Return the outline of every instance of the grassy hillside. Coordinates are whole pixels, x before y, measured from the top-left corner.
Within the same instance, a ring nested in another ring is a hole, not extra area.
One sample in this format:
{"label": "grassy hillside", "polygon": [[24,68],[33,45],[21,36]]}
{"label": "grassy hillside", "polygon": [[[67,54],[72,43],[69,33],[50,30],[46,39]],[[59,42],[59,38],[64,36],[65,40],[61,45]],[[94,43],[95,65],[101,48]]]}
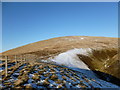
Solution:
{"label": "grassy hillside", "polygon": [[120,59],[118,57],[118,38],[103,37],[99,37],[81,36],[65,36],[67,37],[62,37],[54,38],[46,40],[33,43],[23,46],[13,49],[7,51],[2,53],[3,55],[7,55],[12,57],[14,55],[26,55],[28,59],[28,60],[32,61],[31,60],[37,61],[35,60],[46,59],[46,61],[49,57],[53,57],[59,54],[68,50],[70,50],[76,48],[91,48],[92,50],[92,52],[89,57],[82,55],[78,55],[80,59],[84,61],[89,67],[90,69],[99,71],[107,73],[114,76],[118,78],[120,78]]}
{"label": "grassy hillside", "polygon": [[8,55],[21,54],[26,53],[30,53],[40,51],[38,52],[42,51],[40,52],[47,51],[51,51],[51,53],[57,51],[58,53],[58,51],[62,52],[70,49],[77,48],[102,48],[100,47],[105,48],[114,48],[118,47],[118,40],[117,38],[101,37],[96,37],[80,36],[65,36],[67,37],[62,37],[54,38],[50,39],[37,42],[28,44],[29,45],[25,45],[17,48],[12,49],[2,53],[3,54]]}

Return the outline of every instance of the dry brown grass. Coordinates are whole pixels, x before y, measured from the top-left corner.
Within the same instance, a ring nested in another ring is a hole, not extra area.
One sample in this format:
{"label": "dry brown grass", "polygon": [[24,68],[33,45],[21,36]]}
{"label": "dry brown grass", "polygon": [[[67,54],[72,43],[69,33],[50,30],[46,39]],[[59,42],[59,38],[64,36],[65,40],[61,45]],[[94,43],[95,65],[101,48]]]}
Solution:
{"label": "dry brown grass", "polygon": [[[103,47],[117,47],[118,45],[118,39],[116,38],[100,37],[95,37],[79,36],[68,36],[66,37],[60,37],[46,40],[33,43],[26,45],[16,48],[12,49],[2,53],[2,54],[7,55],[15,55],[31,53],[38,52],[40,54],[44,54],[46,55],[48,53],[53,53],[60,52],[75,48],[89,48],[94,47],[96,48],[101,47],[105,48]],[[79,38],[84,38],[83,40]]]}
{"label": "dry brown grass", "polygon": [[91,70],[94,70],[103,72],[109,74],[118,78],[120,78],[120,69],[119,71],[120,67],[120,59],[118,57],[118,49],[116,48],[108,48],[110,49],[106,48],[107,49],[103,48],[105,49],[92,49],[92,53],[89,53],[89,56],[81,55],[79,53],[78,57],[88,65]]}

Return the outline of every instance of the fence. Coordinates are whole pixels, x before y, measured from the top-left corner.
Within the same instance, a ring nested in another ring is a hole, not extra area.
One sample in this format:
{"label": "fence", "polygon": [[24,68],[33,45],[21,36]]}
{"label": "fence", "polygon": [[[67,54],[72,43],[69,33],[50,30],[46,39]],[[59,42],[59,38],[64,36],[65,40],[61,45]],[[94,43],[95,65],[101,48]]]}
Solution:
{"label": "fence", "polygon": [[[17,55],[15,55],[14,58],[16,67],[20,64],[26,63],[26,57],[24,55],[24,58],[22,54],[20,59],[18,56],[17,58]],[[8,76],[8,60],[10,60],[8,56],[5,56],[5,76]],[[19,61],[20,61],[20,62],[19,63]]]}

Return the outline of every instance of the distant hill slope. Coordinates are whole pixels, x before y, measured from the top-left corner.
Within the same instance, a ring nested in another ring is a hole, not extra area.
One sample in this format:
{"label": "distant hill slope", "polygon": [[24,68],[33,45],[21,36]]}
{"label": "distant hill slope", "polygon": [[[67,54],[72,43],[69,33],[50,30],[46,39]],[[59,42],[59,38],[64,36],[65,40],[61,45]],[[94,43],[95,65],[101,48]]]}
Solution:
{"label": "distant hill slope", "polygon": [[102,37],[98,37],[82,36],[65,36],[67,37],[62,37],[54,38],[50,39],[37,42],[28,44],[29,45],[26,45],[16,48],[3,52],[2,54],[7,55],[14,55],[28,53],[40,51],[52,50],[53,52],[56,51],[62,52],[75,48],[114,48],[118,47],[118,39],[116,38]]}
{"label": "distant hill slope", "polygon": [[114,76],[118,78],[120,78],[120,59],[117,57],[119,56],[118,51],[118,38],[103,37],[99,37],[81,36],[65,36],[67,37],[62,37],[54,38],[46,40],[33,43],[16,48],[6,51],[1,54],[6,55],[10,55],[8,56],[17,55],[28,55],[28,59],[35,60],[48,59],[49,57],[53,57],[58,55],[59,54],[75,48],[91,48],[92,50],[92,54],[91,52],[90,56],[80,55],[77,56],[88,65],[90,69],[107,73]]}

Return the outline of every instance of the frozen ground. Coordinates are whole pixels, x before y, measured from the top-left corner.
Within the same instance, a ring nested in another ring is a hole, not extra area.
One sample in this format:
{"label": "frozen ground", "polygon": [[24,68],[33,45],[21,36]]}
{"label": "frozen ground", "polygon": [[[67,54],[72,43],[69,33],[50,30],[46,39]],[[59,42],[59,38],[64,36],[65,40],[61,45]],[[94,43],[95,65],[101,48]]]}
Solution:
{"label": "frozen ground", "polygon": [[[26,65],[21,66],[12,74],[10,78],[4,81],[2,86],[4,89],[8,89],[10,87],[19,87],[17,86],[24,88],[28,87],[28,86],[32,88],[119,88],[118,86],[100,79],[98,78],[90,77],[86,74],[82,73],[80,69],[78,73],[78,71],[75,71],[66,67],[57,65],[52,65],[44,63],[39,63],[39,64],[24,66]],[[28,71],[30,71],[29,73],[25,73]],[[20,78],[21,76],[21,80]],[[23,80],[25,81],[22,81]],[[19,82],[20,81],[22,82]]]}

